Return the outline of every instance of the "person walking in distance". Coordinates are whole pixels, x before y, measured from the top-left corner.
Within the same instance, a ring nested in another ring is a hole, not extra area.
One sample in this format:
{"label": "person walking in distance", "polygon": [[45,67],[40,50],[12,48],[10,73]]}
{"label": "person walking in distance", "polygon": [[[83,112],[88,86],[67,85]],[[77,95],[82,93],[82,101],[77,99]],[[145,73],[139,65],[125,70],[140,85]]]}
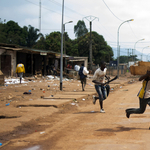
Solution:
{"label": "person walking in distance", "polygon": [[109,82],[109,77],[106,76],[106,70],[107,72],[106,63],[103,61],[101,61],[100,66],[95,72],[93,76],[93,78],[92,82],[95,83],[95,88],[97,92],[98,96],[99,97],[93,96],[93,104],[95,104],[97,99],[99,99],[100,108],[100,112],[102,113],[106,113],[105,112],[103,108],[103,99],[104,101],[107,97],[110,88],[108,84],[108,89],[107,91],[105,85],[104,87],[105,76],[106,78]]}
{"label": "person walking in distance", "polygon": [[81,80],[82,87],[82,91],[84,91],[86,85],[86,81],[87,75],[89,72],[85,66],[84,68],[84,64],[82,64],[79,70],[80,82]]}
{"label": "person walking in distance", "polygon": [[22,61],[20,61],[16,68],[16,75],[17,73],[20,78],[20,85],[22,80],[23,74],[24,72],[25,74],[25,69],[23,63],[22,65]]}
{"label": "person walking in distance", "polygon": [[150,106],[150,71],[146,71],[148,72],[146,74],[141,76],[139,79],[139,81],[142,81],[143,80],[142,84],[142,88],[140,90],[138,94],[139,100],[139,108],[130,108],[125,110],[126,114],[126,117],[129,118],[131,114],[143,114],[145,112],[147,104]]}

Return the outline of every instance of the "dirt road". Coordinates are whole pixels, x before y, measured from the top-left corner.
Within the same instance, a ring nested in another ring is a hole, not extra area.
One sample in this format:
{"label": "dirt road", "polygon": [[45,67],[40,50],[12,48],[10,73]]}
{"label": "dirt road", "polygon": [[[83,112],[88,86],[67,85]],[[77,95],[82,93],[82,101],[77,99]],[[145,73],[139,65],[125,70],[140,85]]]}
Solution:
{"label": "dirt road", "polygon": [[[104,108],[107,113],[100,113],[99,104],[98,100],[94,106],[92,103],[92,95],[88,94],[87,97],[75,99],[72,103],[68,102],[59,105],[59,107],[50,107],[38,108],[37,113],[38,114],[32,113],[36,116],[35,119],[23,121],[21,125],[11,131],[7,132],[1,131],[0,140],[7,145],[2,146],[0,149],[5,150],[71,150],[134,150],[132,149],[141,150],[149,150],[150,145],[149,140],[150,132],[149,128],[150,116],[150,109],[148,105],[145,113],[141,115],[131,115],[130,119],[126,118],[125,111],[126,108],[134,107],[138,107],[138,99],[137,94],[141,86],[141,82],[134,82],[133,84],[129,83],[125,83],[112,90],[109,96],[104,103]],[[21,113],[28,113],[24,108]],[[7,120],[3,126],[3,127],[7,126]],[[18,118],[13,118],[16,123]],[[27,110],[32,111],[29,109],[37,109],[32,107]],[[89,80],[89,86],[92,82]],[[28,116],[30,119],[30,114]],[[2,128],[2,123],[0,127]],[[45,112],[44,114],[41,112]],[[87,91],[88,93],[88,86]]]}

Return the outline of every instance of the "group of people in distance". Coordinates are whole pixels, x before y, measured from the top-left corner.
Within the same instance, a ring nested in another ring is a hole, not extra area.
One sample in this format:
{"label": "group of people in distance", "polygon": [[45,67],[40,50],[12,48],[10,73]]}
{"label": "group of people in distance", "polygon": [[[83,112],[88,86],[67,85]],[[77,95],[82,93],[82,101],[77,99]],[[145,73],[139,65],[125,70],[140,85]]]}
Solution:
{"label": "group of people in distance", "polygon": [[[99,99],[100,108],[100,112],[102,113],[106,113],[105,112],[103,108],[103,102],[107,97],[109,93],[110,88],[109,85],[105,86],[105,76],[108,81],[111,79],[106,75],[107,68],[106,67],[106,62],[102,61],[101,60],[100,66],[95,72],[93,76],[93,78],[92,82],[95,83],[95,88],[98,95],[97,97],[95,96],[93,96],[93,104],[95,104],[97,99]],[[147,104],[150,106],[150,75],[150,71],[147,71],[147,73],[139,78],[139,81],[143,81],[142,83],[142,87],[139,92],[138,94],[139,100],[139,108],[130,108],[125,110],[126,114],[126,117],[129,118],[131,114],[143,114],[145,111]],[[86,80],[87,74],[83,79],[83,75],[80,73],[84,66],[82,65],[83,67],[80,68],[79,73],[82,86],[82,87],[83,92],[86,84]]]}

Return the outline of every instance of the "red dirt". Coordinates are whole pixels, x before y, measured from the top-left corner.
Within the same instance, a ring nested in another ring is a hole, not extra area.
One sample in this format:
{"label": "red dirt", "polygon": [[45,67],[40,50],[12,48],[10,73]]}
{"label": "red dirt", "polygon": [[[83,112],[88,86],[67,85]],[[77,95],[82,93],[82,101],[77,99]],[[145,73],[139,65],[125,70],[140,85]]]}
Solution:
{"label": "red dirt", "polygon": [[[38,79],[27,84],[9,85],[0,87],[0,143],[4,144],[0,148],[2,150],[69,150],[91,150],[96,149],[105,150],[109,149],[114,150],[129,150],[133,149],[140,150],[149,150],[149,121],[150,109],[148,106],[145,113],[141,115],[131,115],[130,119],[126,118],[125,109],[131,107],[138,107],[138,97],[136,96],[141,86],[141,82],[137,81],[137,78],[129,77],[121,77],[110,84],[111,88],[111,92],[108,98],[104,102],[104,108],[107,113],[100,113],[99,103],[98,100],[94,106],[92,103],[92,95],[96,93],[90,78],[87,81],[87,85],[84,92],[81,91],[81,83],[77,80],[63,81],[63,91],[59,91],[59,80],[54,80]],[[23,94],[24,92],[28,92],[30,89],[32,94]],[[9,107],[4,105],[10,103]],[[44,88],[45,93],[42,92]],[[45,99],[41,98],[43,95]]]}

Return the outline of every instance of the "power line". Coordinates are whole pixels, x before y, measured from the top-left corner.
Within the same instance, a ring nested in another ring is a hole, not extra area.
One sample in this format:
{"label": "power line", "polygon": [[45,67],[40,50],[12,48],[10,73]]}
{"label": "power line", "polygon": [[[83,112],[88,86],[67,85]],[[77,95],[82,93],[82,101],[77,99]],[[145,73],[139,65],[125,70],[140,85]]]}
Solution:
{"label": "power line", "polygon": [[139,39],[135,34],[132,28],[131,27],[130,23],[128,22],[130,28],[134,36],[138,39]]}
{"label": "power line", "polygon": [[[57,12],[48,8],[47,8],[42,5],[41,6],[42,8],[47,10],[58,14],[61,15],[61,13],[59,12]],[[38,6],[40,5],[27,0],[24,1],[26,1],[33,4],[37,6]],[[67,15],[64,15],[67,17],[72,19],[73,18]]]}
{"label": "power line", "polygon": [[[106,34],[107,37],[113,41],[115,41],[115,37],[108,31],[109,30],[105,28],[103,24],[102,26],[102,23],[99,22],[103,29],[103,32]],[[122,47],[128,47],[126,46],[130,47],[127,45],[130,45],[135,42],[119,42],[123,44]],[[72,9],[69,8],[65,6],[66,9],[72,12],[81,16],[85,16],[81,14]],[[42,5],[41,7],[47,10],[58,14],[61,15],[61,13],[59,12],[57,12],[46,7],[45,7]],[[55,4],[61,7],[62,5],[62,4],[54,0],[49,0],[50,2]],[[107,5],[104,0],[103,1],[104,3],[111,13],[118,19],[122,21],[122,20],[117,17],[110,9]],[[108,45],[116,46],[116,44],[112,44],[117,42],[114,42],[106,41],[111,44]],[[39,4],[34,3],[28,0],[25,0],[28,2],[33,4],[37,6],[39,6]],[[54,30],[52,29],[40,29],[43,30]],[[66,15],[64,16],[68,17],[72,19],[72,17]],[[100,28],[101,31],[102,29],[100,27],[100,25],[99,27],[96,23],[96,27],[97,25],[99,29]],[[130,27],[134,35],[136,36],[133,31],[131,27],[130,25]],[[61,30],[59,29],[58,29],[56,30]],[[78,18],[77,20],[79,20]],[[67,30],[69,30],[68,28]],[[106,36],[104,35],[102,35],[104,36]]]}
{"label": "power line", "polygon": [[[115,37],[112,37],[114,36],[110,34],[110,31],[109,33],[107,29],[106,31],[106,29],[103,25],[99,23],[103,28],[104,30],[101,31],[105,32],[106,35],[111,39],[115,39]],[[95,25],[100,29],[101,29],[97,24]]]}
{"label": "power line", "polygon": [[[73,12],[74,13],[75,13],[81,16],[85,16],[77,12],[76,11],[69,8],[65,6],[66,9]],[[58,14],[61,15],[61,13],[57,12],[47,8],[42,5],[41,7],[47,10]],[[48,0],[51,2],[61,7],[61,4],[60,3],[55,1],[56,0]],[[28,2],[33,4],[37,6],[39,6],[39,4],[34,3],[28,0],[25,0]],[[101,26],[105,29],[102,31],[107,31],[107,30],[101,23]],[[64,15],[67,17],[72,18],[72,17]],[[43,30],[49,30],[47,29],[40,29]],[[105,32],[107,35],[107,36],[109,35]],[[111,36],[114,38],[112,35]],[[51,28],[50,30],[52,30]],[[78,20],[78,19],[77,18],[77,20]],[[109,32],[109,34],[110,34],[110,33]]]}
{"label": "power line", "polygon": [[111,10],[105,2],[106,1],[102,0],[111,13],[119,20],[122,21],[124,20],[119,19]]}
{"label": "power line", "polygon": [[[66,9],[71,11],[77,14],[78,14],[83,17],[84,16],[86,15],[81,14],[74,10],[69,8],[70,7],[65,6]],[[55,4],[61,7],[61,3],[58,2],[54,0],[48,0]]]}
{"label": "power line", "polygon": [[[42,6],[41,7],[55,13],[58,13],[60,15],[62,14],[52,10]],[[39,4],[36,4],[30,1],[26,0],[24,0],[35,5],[39,7]]]}

